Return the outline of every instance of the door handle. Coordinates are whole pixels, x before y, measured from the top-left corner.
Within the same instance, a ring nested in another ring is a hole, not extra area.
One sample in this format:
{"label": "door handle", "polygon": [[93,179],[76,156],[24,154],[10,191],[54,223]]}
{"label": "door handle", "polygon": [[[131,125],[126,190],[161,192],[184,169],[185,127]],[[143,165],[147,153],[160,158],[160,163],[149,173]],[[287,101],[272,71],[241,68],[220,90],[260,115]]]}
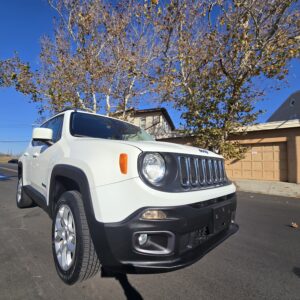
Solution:
{"label": "door handle", "polygon": [[33,154],[33,158],[35,158],[39,156],[39,152],[38,154],[37,152]]}
{"label": "door handle", "polygon": [[26,152],[22,155],[26,157],[30,155],[28,154],[30,153]]}

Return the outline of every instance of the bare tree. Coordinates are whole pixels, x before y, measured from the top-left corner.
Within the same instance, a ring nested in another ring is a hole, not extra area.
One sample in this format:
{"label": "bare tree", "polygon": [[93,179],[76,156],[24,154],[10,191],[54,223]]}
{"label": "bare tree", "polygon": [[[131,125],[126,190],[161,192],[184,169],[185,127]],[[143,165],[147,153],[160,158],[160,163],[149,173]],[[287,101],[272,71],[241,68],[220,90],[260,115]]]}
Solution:
{"label": "bare tree", "polygon": [[155,26],[152,26],[156,16],[156,5],[152,4],[146,5],[133,1],[124,1],[114,4],[102,0],[98,1],[80,0],[76,1],[64,0],[49,0],[49,4],[56,12],[58,16],[54,24],[54,34],[53,38],[46,36],[41,39],[40,66],[35,72],[28,67],[27,73],[21,72],[23,66],[27,66],[16,57],[15,70],[6,68],[6,74],[13,71],[18,75],[13,82],[16,86],[23,82],[28,85],[21,85],[20,91],[31,95],[34,100],[42,103],[42,110],[48,110],[57,111],[66,106],[72,106],[95,112],[102,108],[109,114],[111,110],[122,109],[124,118],[126,109],[131,102],[137,105],[143,96],[152,91],[151,71],[160,52],[160,45]]}
{"label": "bare tree", "polygon": [[252,124],[260,113],[254,110],[256,102],[262,97],[263,93],[256,81],[271,79],[283,80],[288,72],[288,63],[290,59],[299,55],[300,45],[298,37],[300,32],[299,3],[291,0],[257,1],[259,0],[231,1],[214,0],[202,2],[198,1],[172,0],[165,11],[160,24],[166,45],[163,71],[161,75],[160,88],[165,99],[172,99],[177,107],[183,111],[183,117],[186,122],[186,131],[195,136],[195,145],[209,148],[222,153],[228,157],[240,157],[245,150],[237,143],[233,143],[228,140],[229,135],[235,132],[239,128]]}
{"label": "bare tree", "polygon": [[267,1],[255,0],[218,0],[196,1],[185,0],[139,1],[129,0],[112,2],[103,0],[49,0],[49,4],[57,13],[53,37],[43,37],[39,69],[33,70],[16,56],[1,66],[1,85],[14,85],[19,91],[32,96],[33,100],[42,104],[42,109],[56,111],[68,105],[93,111],[106,110],[107,115],[116,110],[122,110],[121,117],[126,118],[127,107],[140,105],[147,98],[159,97],[161,101],[170,101],[181,111],[187,133],[195,136],[195,145],[212,149],[221,153],[228,157],[240,157],[244,150],[239,144],[230,142],[228,137],[238,129],[253,123],[259,113],[255,109],[256,101],[262,98],[263,91],[257,83],[271,78],[281,81],[287,76],[289,61],[300,54],[300,25],[299,2],[291,0],[271,0]]}
{"label": "bare tree", "polygon": [[[109,39],[106,56],[108,58],[110,71],[106,78],[107,88],[106,99],[114,99],[116,104],[116,108],[123,111],[122,117],[124,118],[128,107],[132,105],[137,106],[143,96],[152,93],[154,88],[153,73],[161,55],[162,42],[158,37],[157,29],[154,25],[155,20],[159,16],[156,5],[152,4],[143,5],[139,2],[125,2],[119,6],[117,11],[112,11],[111,16],[107,25],[110,29]],[[107,103],[107,112],[110,112],[111,107]]]}

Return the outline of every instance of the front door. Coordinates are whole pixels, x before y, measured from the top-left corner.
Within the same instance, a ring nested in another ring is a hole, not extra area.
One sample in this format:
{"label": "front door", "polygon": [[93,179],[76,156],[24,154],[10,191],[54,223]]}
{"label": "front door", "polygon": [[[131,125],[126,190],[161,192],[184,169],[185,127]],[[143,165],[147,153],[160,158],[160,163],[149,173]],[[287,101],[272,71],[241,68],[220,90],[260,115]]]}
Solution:
{"label": "front door", "polygon": [[37,191],[46,197],[48,180],[49,168],[52,161],[56,161],[58,157],[62,156],[63,154],[60,146],[62,130],[63,120],[63,115],[60,115],[44,123],[41,127],[52,129],[53,133],[52,145],[49,145],[42,142],[33,142],[32,152],[31,167],[31,186]]}

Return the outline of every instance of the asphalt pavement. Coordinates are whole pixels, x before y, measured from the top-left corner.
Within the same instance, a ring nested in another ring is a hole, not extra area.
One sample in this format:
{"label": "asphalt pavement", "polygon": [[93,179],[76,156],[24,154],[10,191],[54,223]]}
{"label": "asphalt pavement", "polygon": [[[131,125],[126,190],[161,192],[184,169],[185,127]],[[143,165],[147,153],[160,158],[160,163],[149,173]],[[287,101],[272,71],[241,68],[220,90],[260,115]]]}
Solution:
{"label": "asphalt pavement", "polygon": [[100,275],[88,281],[72,286],[65,285],[56,274],[51,251],[51,220],[40,208],[35,208],[19,210],[15,204],[16,174],[16,165],[0,165],[0,175],[9,177],[0,177],[0,299],[148,299],[300,299],[300,228],[296,229],[289,227],[290,222],[295,222],[300,225],[300,199],[280,197],[242,192],[238,193],[238,201],[237,222],[240,226],[239,232],[230,238],[195,264],[187,268],[175,272],[152,275],[130,275],[117,278],[100,278]]}

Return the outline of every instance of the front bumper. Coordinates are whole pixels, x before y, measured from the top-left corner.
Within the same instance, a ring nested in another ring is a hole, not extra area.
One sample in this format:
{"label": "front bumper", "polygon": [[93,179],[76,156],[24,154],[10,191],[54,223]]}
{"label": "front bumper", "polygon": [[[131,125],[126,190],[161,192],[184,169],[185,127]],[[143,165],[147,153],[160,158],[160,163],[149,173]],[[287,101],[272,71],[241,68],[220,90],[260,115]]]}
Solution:
{"label": "front bumper", "polygon": [[103,223],[112,223],[121,222],[129,216],[132,216],[143,207],[179,207],[216,198],[235,193],[237,191],[233,183],[218,187],[209,188],[201,190],[173,193],[159,191],[152,188],[147,185],[139,178],[134,178],[116,183],[97,187],[91,190],[91,198],[93,206],[93,212],[97,221]]}
{"label": "front bumper", "polygon": [[[103,267],[112,271],[131,273],[152,273],[172,271],[189,265],[195,262],[238,230],[238,226],[233,222],[236,208],[236,194],[228,195],[194,204],[171,207],[159,207],[159,209],[164,211],[167,215],[169,219],[155,221],[145,220],[141,220],[141,215],[147,208],[142,208],[135,212],[122,222],[106,223],[101,223],[94,220],[90,227],[95,247]],[[159,254],[155,254],[150,251],[146,252],[138,246],[136,236],[140,233],[147,233],[150,239],[152,235],[156,239],[162,248],[167,248],[167,251],[163,251]],[[221,210],[226,211],[223,216]]]}

